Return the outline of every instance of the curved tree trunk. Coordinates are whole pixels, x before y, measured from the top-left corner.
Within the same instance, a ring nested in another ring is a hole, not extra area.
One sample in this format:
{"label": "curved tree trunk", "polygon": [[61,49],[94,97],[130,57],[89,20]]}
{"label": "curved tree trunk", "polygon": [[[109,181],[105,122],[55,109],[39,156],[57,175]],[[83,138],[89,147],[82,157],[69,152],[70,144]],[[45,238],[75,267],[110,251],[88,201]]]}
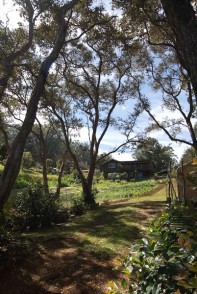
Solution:
{"label": "curved tree trunk", "polygon": [[195,15],[195,12],[189,0],[161,0],[167,19],[176,37],[176,47],[178,51],[178,57],[181,64],[187,71],[190,77],[191,81],[194,91],[197,103],[197,19]]}
{"label": "curved tree trunk", "polygon": [[0,179],[0,211],[2,210],[4,205],[8,199],[16,179],[20,170],[21,161],[26,141],[34,123],[36,117],[36,113],[38,108],[38,104],[42,95],[44,91],[45,85],[49,71],[51,65],[55,62],[58,57],[61,50],[64,44],[67,33],[68,25],[64,17],[66,12],[74,7],[80,0],[73,0],[61,7],[58,13],[56,20],[58,24],[58,29],[56,41],[53,48],[51,52],[47,58],[42,62],[36,83],[31,96],[28,106],[25,118],[20,130],[13,143],[10,149],[7,161],[2,175]]}

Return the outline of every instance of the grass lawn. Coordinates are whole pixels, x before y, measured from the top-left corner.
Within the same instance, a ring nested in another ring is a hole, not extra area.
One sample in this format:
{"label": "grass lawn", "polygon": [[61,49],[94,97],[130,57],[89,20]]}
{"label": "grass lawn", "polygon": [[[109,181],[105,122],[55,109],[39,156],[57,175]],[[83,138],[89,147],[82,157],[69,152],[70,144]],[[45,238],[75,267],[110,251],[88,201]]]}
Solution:
{"label": "grass lawn", "polygon": [[68,223],[65,228],[57,228],[54,230],[50,230],[43,232],[37,232],[23,235],[31,237],[39,242],[56,237],[58,238],[65,235],[70,235],[78,240],[78,249],[82,252],[91,252],[95,255],[105,258],[110,258],[120,253],[124,254],[128,249],[131,242],[143,236],[143,232],[149,223],[164,206],[166,187],[162,185],[160,190],[152,195],[144,196],[127,199],[124,201],[99,206],[96,210],[88,211],[85,215],[75,218]]}
{"label": "grass lawn", "polygon": [[105,294],[109,280],[120,280],[120,273],[114,270],[115,265],[113,261],[126,255],[130,249],[130,244],[143,237],[151,219],[155,217],[157,213],[163,209],[165,202],[166,187],[162,184],[159,191],[150,192],[149,195],[127,199],[107,205],[102,205],[93,211],[89,211],[84,215],[74,218],[66,224],[50,229],[23,234],[23,238],[31,240],[33,249],[23,261],[23,263],[16,268],[0,275],[0,288],[3,294],[14,294],[16,288],[19,293],[26,293],[30,294],[37,293],[67,293],[80,294],[85,293]]}

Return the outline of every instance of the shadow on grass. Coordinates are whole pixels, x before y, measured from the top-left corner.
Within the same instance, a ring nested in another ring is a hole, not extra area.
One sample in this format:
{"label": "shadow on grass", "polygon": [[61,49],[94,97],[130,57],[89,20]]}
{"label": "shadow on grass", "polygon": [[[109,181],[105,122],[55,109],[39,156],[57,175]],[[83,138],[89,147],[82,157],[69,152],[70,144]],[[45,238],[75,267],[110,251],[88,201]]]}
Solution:
{"label": "shadow on grass", "polygon": [[108,258],[97,256],[91,252],[83,251],[80,250],[80,246],[88,245],[88,241],[82,242],[73,237],[67,237],[63,238],[55,238],[44,242],[39,246],[39,250],[35,250],[19,269],[15,269],[10,272],[0,274],[0,294],[29,294],[66,293],[80,294],[97,293],[105,293],[104,286],[107,282],[107,281],[117,279],[118,272],[113,271],[113,266],[111,262]]}
{"label": "shadow on grass", "polygon": [[86,237],[90,239],[96,239],[97,241],[96,247],[98,252],[100,247],[99,239],[103,240],[111,249],[112,253],[117,254],[117,246],[124,246],[128,247],[130,243],[142,237],[142,228],[148,224],[149,218],[151,218],[158,213],[162,209],[164,205],[164,201],[150,201],[152,202],[145,201],[147,202],[135,203],[124,203],[114,204],[107,206],[99,207],[96,211],[88,213],[88,217],[84,217],[75,221],[68,227],[68,231],[73,233],[78,232],[85,234]]}
{"label": "shadow on grass", "polygon": [[141,231],[141,227],[147,224],[147,220],[153,213],[157,212],[163,206],[164,202],[156,201],[135,203],[122,203],[99,207],[96,211],[91,211],[75,220],[59,232],[54,230],[54,234],[50,232],[48,240],[45,235],[35,238],[38,247],[30,255],[19,268],[6,273],[0,274],[0,294],[45,294],[50,293],[97,294],[106,293],[104,285],[110,280],[114,280],[118,279],[119,272],[113,271],[112,257],[116,256],[125,248],[129,248],[129,244],[137,239],[142,237]]}

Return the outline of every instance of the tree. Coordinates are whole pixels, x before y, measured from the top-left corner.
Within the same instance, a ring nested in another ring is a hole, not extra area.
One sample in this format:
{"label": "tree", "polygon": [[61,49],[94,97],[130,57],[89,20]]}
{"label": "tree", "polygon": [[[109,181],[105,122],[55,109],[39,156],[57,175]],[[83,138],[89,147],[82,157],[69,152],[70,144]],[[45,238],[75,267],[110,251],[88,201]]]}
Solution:
{"label": "tree", "polygon": [[36,118],[36,122],[37,122],[32,129],[32,132],[37,139],[38,144],[39,148],[39,153],[42,167],[43,179],[43,187],[46,194],[49,193],[48,180],[47,173],[47,155],[46,140],[50,131],[51,126],[49,124],[48,127],[42,125],[38,118]]}
{"label": "tree", "polygon": [[[196,53],[197,31],[196,24],[197,22],[195,14],[196,6],[194,1],[185,1],[187,0],[177,1],[159,0],[151,1],[147,0],[143,1],[124,1],[113,1],[124,9],[125,16],[122,22],[123,27],[130,25],[132,29],[127,29],[126,33],[123,37],[123,42],[128,48],[130,45],[130,30],[132,30],[133,23],[139,29],[136,38],[141,39],[147,49],[147,60],[144,64],[140,63],[141,71],[141,76],[135,77],[138,90],[138,98],[142,107],[149,115],[154,123],[148,129],[148,131],[158,129],[162,129],[171,140],[189,145],[197,151],[197,142],[195,134],[194,127],[196,120],[196,104],[197,100],[196,91],[197,76],[196,65],[197,60]],[[166,109],[166,117],[162,120],[155,115],[151,107],[152,97],[147,97],[146,93],[141,89],[144,84],[148,84],[158,93],[157,106],[159,101],[164,112]],[[169,111],[176,112],[172,119],[168,118]],[[189,138],[181,133],[187,128]]]}
{"label": "tree", "polygon": [[[132,1],[126,0],[113,0],[113,4],[123,9],[123,13],[128,17],[128,20],[123,19],[125,26],[132,23],[137,23],[138,27],[137,33],[138,37],[148,37],[149,44],[153,34],[157,33],[157,37],[152,40],[151,45],[161,45],[167,48],[173,48],[181,65],[187,72],[190,78],[192,86],[193,87],[196,99],[197,99],[197,49],[196,45],[197,39],[197,23],[196,10],[197,6],[195,1],[191,0],[173,0],[175,1],[167,0],[144,0],[140,1],[136,0]],[[129,41],[129,29],[127,29],[125,39]],[[132,19],[128,16],[132,15]],[[145,30],[143,29],[145,24]]]}
{"label": "tree", "polygon": [[191,148],[187,148],[184,152],[181,158],[180,162],[186,163],[192,161],[192,159],[197,157],[197,153],[194,148],[190,147]]}
{"label": "tree", "polygon": [[175,47],[179,61],[182,66],[187,72],[190,78],[191,82],[195,95],[197,104],[197,45],[196,47],[197,39],[197,18],[195,8],[196,10],[196,5],[195,1],[180,0],[169,1],[171,0],[161,0],[162,5],[167,18],[169,24],[174,35],[176,39]]}
{"label": "tree", "polygon": [[[116,119],[113,115],[116,107],[122,105],[131,97],[135,90],[132,86],[131,80],[128,82],[128,76],[131,70],[134,70],[135,61],[132,59],[132,55],[122,51],[116,40],[117,32],[116,23],[114,19],[104,14],[102,24],[103,25],[97,26],[85,35],[82,41],[73,42],[73,47],[65,52],[63,56],[65,64],[65,68],[59,70],[59,76],[58,80],[64,79],[61,91],[59,82],[59,88],[53,89],[51,87],[46,95],[46,102],[50,111],[59,121],[62,128],[67,149],[70,154],[82,183],[84,203],[91,206],[95,204],[94,195],[92,189],[93,179],[100,145],[109,128],[113,126],[116,128],[121,119]],[[77,136],[77,131],[83,126],[87,131],[89,142],[89,170],[86,178],[80,167],[79,158],[73,147],[73,136]],[[133,140],[127,137],[125,144]],[[120,145],[116,150],[121,147]]]}
{"label": "tree", "polygon": [[[0,101],[2,101],[5,92],[9,81],[13,73],[15,67],[20,66],[25,66],[25,65],[21,60],[31,47],[33,40],[34,29],[36,20],[43,11],[29,0],[20,1],[20,5],[21,11],[24,15],[28,22],[28,28],[27,32],[22,26],[16,29],[11,31],[6,25],[5,27],[1,21],[0,26],[0,34],[1,38],[0,57],[1,64],[0,68],[1,70],[0,83]],[[43,9],[47,9],[44,6]]]}
{"label": "tree", "polygon": [[169,167],[169,166],[170,161],[173,167],[176,163],[176,156],[175,156],[173,148],[169,145],[168,146],[164,146],[157,141],[159,140],[152,138],[148,138],[144,143],[143,145],[139,145],[135,152],[134,153],[134,157],[138,160],[150,160],[155,163],[156,172],[158,172]]}
{"label": "tree", "polygon": [[29,101],[27,110],[24,121],[17,136],[14,141],[10,149],[4,170],[0,179],[0,211],[2,209],[9,196],[19,171],[23,152],[25,145],[25,143],[33,125],[35,119],[39,101],[44,91],[44,88],[47,80],[48,74],[52,64],[56,61],[62,48],[67,41],[68,43],[68,30],[72,14],[72,10],[80,0],[73,0],[63,5],[53,3],[47,10],[48,18],[53,24],[53,30],[56,31],[56,38],[53,43],[51,39],[51,45],[47,53],[47,55],[43,60],[39,68],[33,89],[31,93]]}

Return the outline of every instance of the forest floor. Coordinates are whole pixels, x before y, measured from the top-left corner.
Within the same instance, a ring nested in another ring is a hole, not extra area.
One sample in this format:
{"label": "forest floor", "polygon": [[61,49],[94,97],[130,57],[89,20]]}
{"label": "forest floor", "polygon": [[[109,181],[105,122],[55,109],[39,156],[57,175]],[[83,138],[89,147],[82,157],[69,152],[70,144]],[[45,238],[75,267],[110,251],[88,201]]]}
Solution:
{"label": "forest floor", "polygon": [[101,294],[107,292],[107,285],[109,281],[119,279],[122,274],[118,271],[114,270],[114,259],[123,258],[128,253],[130,244],[135,242],[135,240],[143,237],[150,222],[165,206],[165,185],[159,185],[161,186],[145,196],[101,206],[96,210],[74,219],[67,224],[48,230],[27,234],[23,237],[29,238],[34,245],[28,256],[16,267],[10,269],[0,274],[0,294],[47,294],[52,293],[61,294]]}

